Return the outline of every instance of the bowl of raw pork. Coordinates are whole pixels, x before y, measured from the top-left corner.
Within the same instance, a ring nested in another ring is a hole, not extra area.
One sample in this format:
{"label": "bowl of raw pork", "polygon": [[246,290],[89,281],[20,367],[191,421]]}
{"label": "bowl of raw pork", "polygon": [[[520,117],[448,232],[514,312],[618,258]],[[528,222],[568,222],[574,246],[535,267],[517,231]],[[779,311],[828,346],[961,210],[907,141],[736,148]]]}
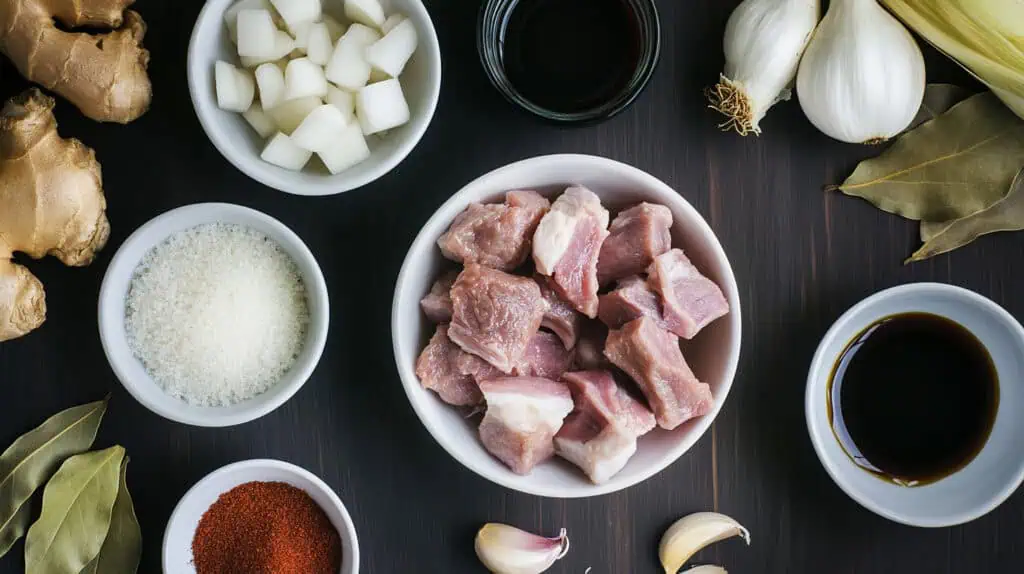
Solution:
{"label": "bowl of raw pork", "polygon": [[549,155],[520,161],[483,175],[457,192],[429,218],[409,249],[397,281],[392,310],[393,347],[401,381],[416,414],[440,445],[467,468],[500,485],[529,494],[562,498],[595,496],[623,489],[648,479],[678,459],[702,436],[724,404],[733,381],[740,353],[741,321],[737,284],[725,253],[708,224],[683,196],[650,174],[613,160],[585,155]]}
{"label": "bowl of raw pork", "polygon": [[409,154],[424,134],[434,114],[440,91],[441,72],[440,49],[431,19],[421,0],[208,0],[198,16],[188,49],[188,81],[193,106],[203,129],[219,152],[240,171],[264,185],[296,195],[332,195],[363,186],[388,173]]}

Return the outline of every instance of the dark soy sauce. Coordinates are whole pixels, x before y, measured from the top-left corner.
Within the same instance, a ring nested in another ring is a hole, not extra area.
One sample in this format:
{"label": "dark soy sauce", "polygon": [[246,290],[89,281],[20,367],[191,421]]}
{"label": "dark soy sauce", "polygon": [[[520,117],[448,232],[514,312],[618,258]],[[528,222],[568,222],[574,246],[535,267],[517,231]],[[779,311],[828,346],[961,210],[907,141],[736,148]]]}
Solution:
{"label": "dark soy sauce", "polygon": [[997,372],[988,351],[972,333],[954,321],[927,313],[907,313],[887,317],[871,325],[849,343],[834,367],[828,389],[830,423],[837,438],[853,461],[863,468],[898,484],[912,486],[935,482],[965,467],[982,449],[994,424],[999,400]]}
{"label": "dark soy sauce", "polygon": [[555,112],[570,114],[590,110],[614,99],[629,83],[637,67],[641,51],[640,25],[627,0],[518,0],[511,13],[503,35],[502,64],[509,81],[522,97],[539,107]]}

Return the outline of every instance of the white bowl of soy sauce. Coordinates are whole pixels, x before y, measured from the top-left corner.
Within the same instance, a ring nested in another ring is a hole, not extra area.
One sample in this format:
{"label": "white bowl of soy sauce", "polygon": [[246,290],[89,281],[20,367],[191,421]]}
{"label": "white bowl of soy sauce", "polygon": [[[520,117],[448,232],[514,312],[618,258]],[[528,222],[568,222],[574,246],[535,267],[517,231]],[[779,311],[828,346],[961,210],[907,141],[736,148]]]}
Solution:
{"label": "white bowl of soy sauce", "polygon": [[481,62],[490,81],[507,100],[538,116],[558,123],[588,123],[612,117],[630,105],[640,94],[652,76],[660,54],[660,23],[654,0],[485,0],[480,12],[477,42]]}
{"label": "white bowl of soy sauce", "polygon": [[1020,323],[999,305],[971,291],[946,284],[918,283],[891,288],[869,297],[843,314],[825,335],[813,359],[807,381],[805,408],[809,433],[820,460],[837,485],[862,506],[893,521],[919,527],[940,527],[965,523],[992,511],[1015,491],[1024,478],[1024,333]]}

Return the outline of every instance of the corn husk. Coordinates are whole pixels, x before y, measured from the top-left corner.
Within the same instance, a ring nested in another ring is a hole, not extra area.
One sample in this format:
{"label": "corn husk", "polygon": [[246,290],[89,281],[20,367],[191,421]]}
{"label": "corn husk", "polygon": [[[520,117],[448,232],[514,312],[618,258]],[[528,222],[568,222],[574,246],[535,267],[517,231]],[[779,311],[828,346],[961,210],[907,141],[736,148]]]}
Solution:
{"label": "corn husk", "polygon": [[884,5],[909,27],[941,51],[956,61],[989,87],[998,97],[1020,117],[1024,119],[1024,0],[881,0]]}

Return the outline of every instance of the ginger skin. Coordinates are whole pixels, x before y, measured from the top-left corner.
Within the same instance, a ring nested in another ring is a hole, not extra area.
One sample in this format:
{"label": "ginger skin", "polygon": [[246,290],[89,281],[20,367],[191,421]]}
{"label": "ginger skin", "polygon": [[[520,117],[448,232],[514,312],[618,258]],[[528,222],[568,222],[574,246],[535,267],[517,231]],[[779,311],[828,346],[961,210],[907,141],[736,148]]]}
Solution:
{"label": "ginger skin", "polygon": [[26,268],[11,261],[13,251],[21,252],[38,259],[51,254],[70,266],[86,266],[106,243],[110,229],[105,213],[106,203],[102,189],[100,167],[93,151],[76,139],[63,139],[58,135],[56,121],[52,113],[54,100],[33,88],[7,102],[0,113],[0,342],[19,337],[38,327],[45,320],[46,308],[43,286]]}
{"label": "ginger skin", "polygon": [[[93,120],[127,123],[139,117],[148,109],[151,98],[151,85],[146,72],[150,54],[141,45],[146,26],[139,14],[125,9],[135,0],[0,0],[0,51],[12,61],[24,77],[49,89],[70,101],[85,115]],[[87,33],[66,32],[56,27],[55,19],[68,28],[83,26],[113,28],[109,33],[92,35]]]}

